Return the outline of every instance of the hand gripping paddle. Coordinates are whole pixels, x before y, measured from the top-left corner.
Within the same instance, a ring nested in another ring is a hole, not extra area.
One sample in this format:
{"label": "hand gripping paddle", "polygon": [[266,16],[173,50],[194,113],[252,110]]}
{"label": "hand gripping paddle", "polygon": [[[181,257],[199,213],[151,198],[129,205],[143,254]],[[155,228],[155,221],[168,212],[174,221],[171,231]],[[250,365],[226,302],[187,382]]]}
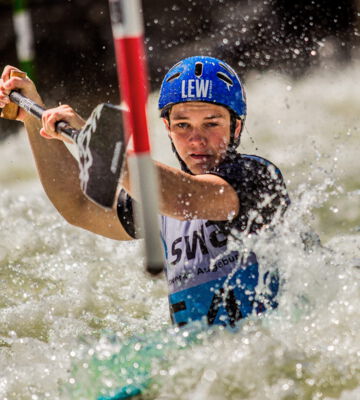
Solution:
{"label": "hand gripping paddle", "polygon": [[[111,104],[104,103],[98,105],[94,110],[84,126],[81,130],[74,129],[64,121],[57,122],[56,127],[57,132],[73,140],[78,150],[79,158],[78,160],[80,172],[79,176],[82,189],[85,195],[93,201],[104,207],[112,208],[124,157],[125,149],[125,141],[123,125],[122,110],[119,106],[115,106]],[[18,92],[12,91],[9,96],[12,102],[16,103],[20,107],[40,120],[45,109]]]}

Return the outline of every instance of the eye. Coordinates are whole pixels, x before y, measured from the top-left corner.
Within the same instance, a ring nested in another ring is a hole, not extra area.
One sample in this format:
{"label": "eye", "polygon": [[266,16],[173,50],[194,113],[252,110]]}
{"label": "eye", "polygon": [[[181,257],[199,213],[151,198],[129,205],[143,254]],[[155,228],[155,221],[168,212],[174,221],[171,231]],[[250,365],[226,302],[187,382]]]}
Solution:
{"label": "eye", "polygon": [[207,124],[206,122],[206,127],[209,127],[210,128],[219,126],[219,123],[215,122],[208,122]]}
{"label": "eye", "polygon": [[189,124],[185,122],[180,122],[176,124],[175,123],[175,127],[182,129],[185,129],[189,127]]}

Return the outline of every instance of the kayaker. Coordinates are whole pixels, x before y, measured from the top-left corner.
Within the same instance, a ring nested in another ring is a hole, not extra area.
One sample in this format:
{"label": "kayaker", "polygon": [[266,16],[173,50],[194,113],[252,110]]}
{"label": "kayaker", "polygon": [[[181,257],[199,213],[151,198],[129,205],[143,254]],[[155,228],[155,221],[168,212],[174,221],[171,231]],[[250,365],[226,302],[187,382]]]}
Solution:
{"label": "kayaker", "polygon": [[[281,173],[275,165],[261,157],[237,153],[246,116],[246,100],[243,86],[235,71],[226,62],[210,57],[198,56],[184,59],[171,68],[164,78],[160,91],[159,108],[169,136],[171,146],[179,161],[181,170],[155,162],[159,180],[161,231],[166,263],[165,273],[168,282],[170,311],[173,322],[181,326],[192,320],[203,320],[209,324],[233,325],[240,319],[254,313],[260,313],[277,305],[276,298],[278,283],[276,275],[259,276],[258,263],[254,252],[243,252],[240,244],[235,248],[228,249],[228,236],[232,228],[244,235],[254,234],[270,225],[276,216],[282,216],[290,202]],[[60,213],[70,223],[106,237],[119,240],[133,240],[136,234],[132,206],[132,192],[128,171],[123,174],[117,203],[112,210],[107,210],[90,201],[80,190],[78,165],[64,144],[64,138],[53,130],[56,121],[64,120],[79,130],[85,121],[70,107],[63,105],[46,111],[41,123],[21,110],[17,117],[26,127],[42,184],[49,198]],[[0,83],[0,108],[9,102],[8,93],[19,88],[25,96],[41,103],[41,99],[32,81],[28,78],[10,78],[10,71],[17,69],[8,65],[3,71]],[[259,294],[259,278],[264,291]]]}

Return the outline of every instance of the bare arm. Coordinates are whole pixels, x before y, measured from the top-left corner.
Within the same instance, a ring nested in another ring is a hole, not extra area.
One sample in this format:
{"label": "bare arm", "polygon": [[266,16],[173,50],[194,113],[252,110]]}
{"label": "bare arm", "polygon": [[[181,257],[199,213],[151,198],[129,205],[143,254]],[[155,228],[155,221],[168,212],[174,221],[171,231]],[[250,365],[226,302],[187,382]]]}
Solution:
{"label": "bare arm", "polygon": [[[97,205],[88,199],[80,189],[79,172],[78,164],[61,140],[48,140],[43,137],[61,139],[54,129],[54,125],[57,119],[65,119],[76,128],[80,127],[83,121],[70,107],[63,106],[45,113],[42,123],[21,111],[17,119],[23,121],[26,128],[39,175],[46,194],[59,212],[66,220],[72,224],[113,239],[124,240],[131,239],[122,226],[117,217],[116,209],[108,210]],[[16,69],[7,65],[3,73],[0,85],[0,103],[5,104],[9,101],[7,95],[12,89],[22,89],[23,94],[41,104],[41,99],[31,81],[27,78],[9,78],[10,69]]]}
{"label": "bare arm", "polygon": [[[218,221],[226,220],[237,215],[239,211],[239,200],[237,194],[231,185],[218,176],[209,174],[199,175],[191,175],[172,167],[156,162],[155,164],[159,180],[160,194],[160,213],[180,220],[201,219],[206,219]],[[123,177],[122,184],[126,191],[132,194],[130,183],[129,173],[125,173]]]}
{"label": "bare arm", "polygon": [[90,231],[113,239],[122,240],[128,240],[132,238],[126,233],[118,219],[116,209],[108,210],[101,207],[89,200],[80,189],[79,170],[77,162],[67,149],[62,141],[56,140],[47,140],[38,135],[41,128],[41,123],[32,119],[27,119],[25,124],[41,182],[48,197],[60,214],[70,223]]}

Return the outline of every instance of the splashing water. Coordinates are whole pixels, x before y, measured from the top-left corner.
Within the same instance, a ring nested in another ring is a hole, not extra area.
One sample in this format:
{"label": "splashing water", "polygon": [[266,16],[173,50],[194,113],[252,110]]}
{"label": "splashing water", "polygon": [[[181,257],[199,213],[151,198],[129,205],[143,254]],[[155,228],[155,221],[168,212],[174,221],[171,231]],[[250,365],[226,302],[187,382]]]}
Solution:
{"label": "splashing water", "polygon": [[[261,400],[322,399],[354,400],[360,397],[360,254],[359,163],[360,143],[358,129],[360,100],[354,83],[360,80],[360,65],[355,63],[341,73],[317,71],[297,82],[273,73],[249,75],[246,82],[249,104],[249,116],[241,147],[241,152],[256,153],[270,159],[282,169],[293,202],[283,223],[270,232],[242,239],[244,248],[254,250],[258,256],[262,274],[268,269],[277,269],[283,282],[277,309],[262,316],[242,321],[237,331],[231,332],[218,328],[199,334],[191,345],[184,345],[184,332],[171,329],[168,317],[166,284],[163,279],[151,279],[145,273],[140,241],[122,243],[106,239],[70,226],[59,216],[46,198],[38,181],[24,132],[6,139],[0,146],[0,179],[2,190],[0,194],[0,221],[2,236],[0,249],[0,399],[90,399],[96,396],[96,382],[85,368],[75,373],[73,365],[89,365],[94,354],[102,354],[105,365],[97,377],[107,388],[119,384],[118,370],[105,362],[113,353],[122,354],[148,340],[160,353],[142,353],[131,365],[147,361],[147,372],[155,383],[145,388],[144,397],[154,399],[194,399],[198,400],[243,399]],[[157,121],[150,120],[153,133],[155,158],[174,165],[172,154],[163,152],[168,146],[166,134]],[[235,232],[230,246],[240,248]],[[158,113],[151,109],[151,118]]]}

